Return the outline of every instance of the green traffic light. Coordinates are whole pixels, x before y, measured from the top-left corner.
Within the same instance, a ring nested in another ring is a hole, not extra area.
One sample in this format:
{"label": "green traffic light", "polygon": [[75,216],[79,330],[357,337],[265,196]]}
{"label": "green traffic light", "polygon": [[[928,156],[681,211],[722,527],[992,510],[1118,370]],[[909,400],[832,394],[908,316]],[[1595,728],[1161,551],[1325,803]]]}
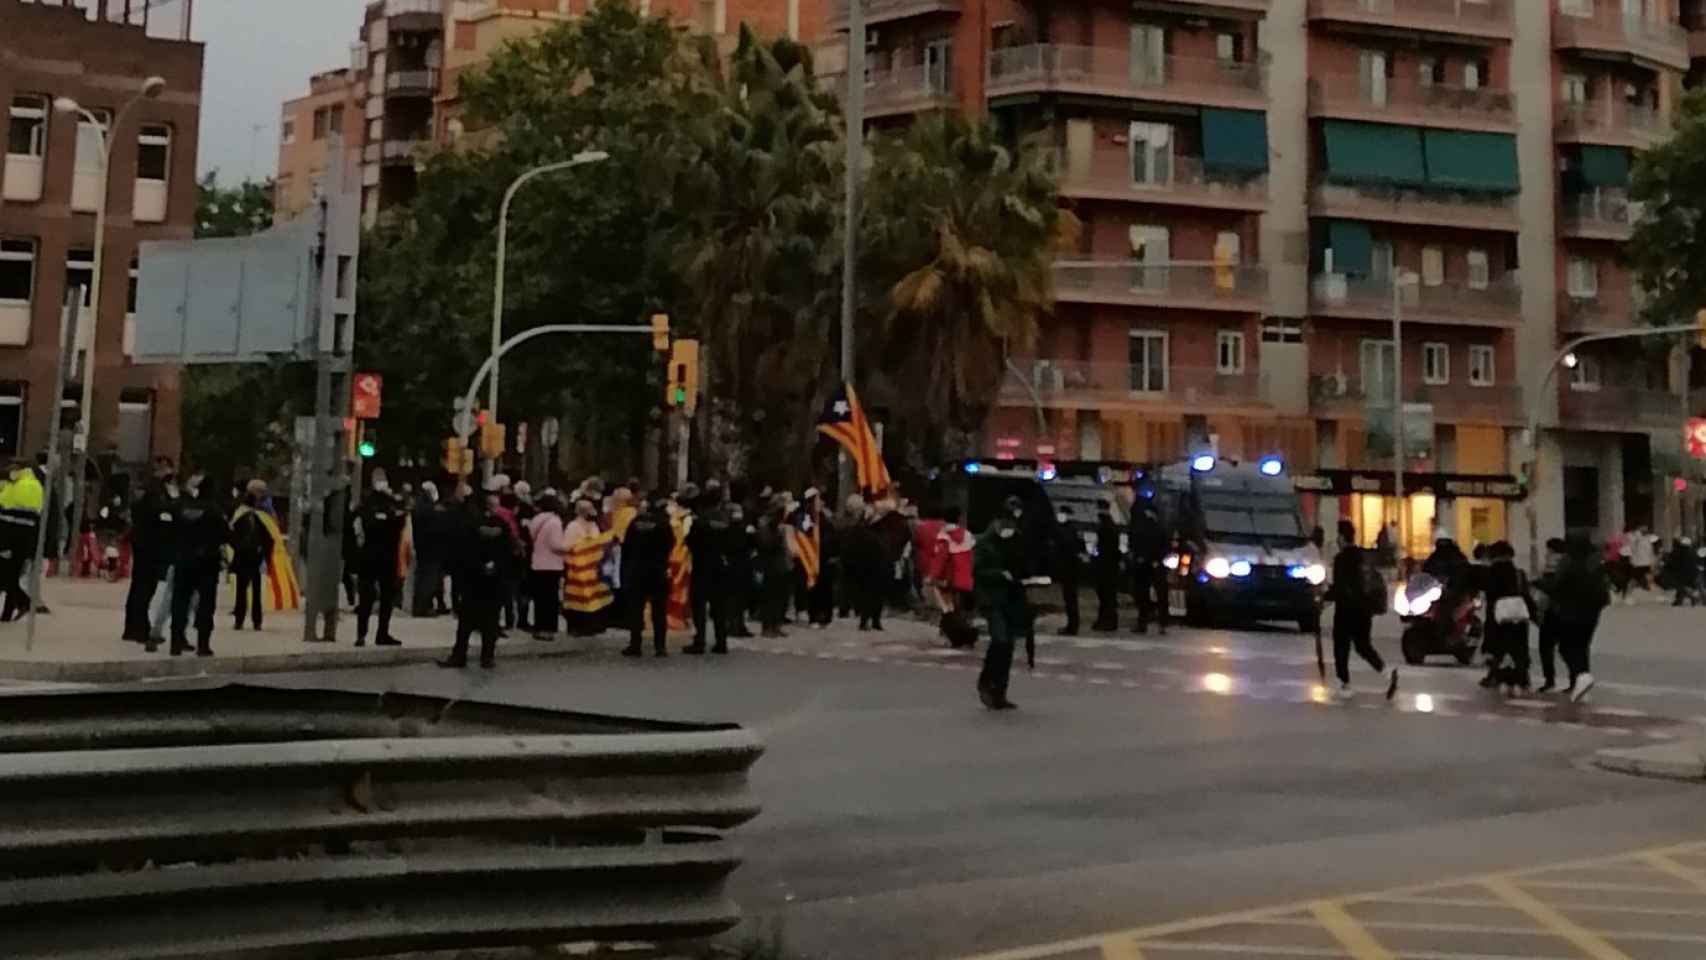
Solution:
{"label": "green traffic light", "polygon": [[680,405],[685,404],[687,397],[687,392],[685,388],[678,387],[675,391],[675,404]]}
{"label": "green traffic light", "polygon": [[370,458],[374,456],[376,452],[376,447],[372,442],[364,441],[358,446],[358,452],[362,458]]}

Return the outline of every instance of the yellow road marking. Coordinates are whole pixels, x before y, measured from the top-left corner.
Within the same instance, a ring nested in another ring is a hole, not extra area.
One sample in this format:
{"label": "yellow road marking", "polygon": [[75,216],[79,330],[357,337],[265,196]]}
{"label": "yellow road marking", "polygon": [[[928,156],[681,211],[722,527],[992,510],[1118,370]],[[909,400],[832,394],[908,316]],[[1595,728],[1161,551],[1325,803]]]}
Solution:
{"label": "yellow road marking", "polygon": [[1692,895],[1696,892],[1679,887],[1650,884],[1629,884],[1531,879],[1525,877],[1522,884],[1527,887],[1541,889],[1621,893],[1667,894],[1676,895]]}
{"label": "yellow road marking", "polygon": [[1527,914],[1543,927],[1579,948],[1593,960],[1632,960],[1628,955],[1619,950],[1601,937],[1581,927],[1564,915],[1520,888],[1509,879],[1502,877],[1488,877],[1482,884],[1497,897]]}
{"label": "yellow road marking", "polygon": [[1259,954],[1265,957],[1281,956],[1307,958],[1323,958],[1327,960],[1344,960],[1341,951],[1307,947],[1263,945],[1247,945],[1227,943],[1187,941],[1159,942],[1145,942],[1146,947],[1171,952],[1208,952],[1220,956],[1228,954]]}
{"label": "yellow road marking", "polygon": [[1696,891],[1706,895],[1706,874],[1689,866],[1684,865],[1661,853],[1652,852],[1640,855],[1641,860],[1650,867],[1686,883]]}
{"label": "yellow road marking", "polygon": [[1312,905],[1311,909],[1315,917],[1355,960],[1396,960],[1395,956],[1378,942],[1361,924],[1348,913],[1340,903],[1332,901],[1321,901]]}
{"label": "yellow road marking", "polygon": [[1127,938],[1114,937],[1103,941],[1101,948],[1102,960],[1143,960],[1143,954],[1136,942]]}

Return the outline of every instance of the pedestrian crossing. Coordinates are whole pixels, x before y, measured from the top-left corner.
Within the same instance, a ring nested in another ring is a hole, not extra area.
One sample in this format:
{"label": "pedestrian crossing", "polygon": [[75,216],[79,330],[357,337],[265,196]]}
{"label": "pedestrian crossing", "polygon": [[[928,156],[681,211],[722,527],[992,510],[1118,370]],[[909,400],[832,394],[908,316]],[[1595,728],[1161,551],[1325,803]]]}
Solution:
{"label": "pedestrian crossing", "polygon": [[[1336,700],[1319,678],[1312,638],[1278,634],[1234,637],[1186,630],[1167,638],[1039,636],[1035,669],[1026,671],[1022,649],[1016,656],[1015,675],[1049,683],[1136,691],[1178,693],[1259,702],[1286,703],[1333,709],[1381,711],[1437,717],[1458,717],[1579,731],[1620,738],[1668,741],[1706,729],[1706,717],[1686,721],[1633,707],[1589,702],[1575,704],[1560,696],[1505,699],[1474,685],[1479,672],[1465,669],[1404,668],[1400,695],[1388,703],[1383,685],[1358,662],[1352,673],[1364,686],[1350,700]],[[926,624],[891,624],[887,633],[847,636],[840,632],[797,632],[786,638],[748,640],[744,645],[754,652],[827,661],[890,665],[929,670],[975,672],[981,668],[982,651],[948,649]],[[1601,682],[1595,693],[1616,692],[1619,685]]]}

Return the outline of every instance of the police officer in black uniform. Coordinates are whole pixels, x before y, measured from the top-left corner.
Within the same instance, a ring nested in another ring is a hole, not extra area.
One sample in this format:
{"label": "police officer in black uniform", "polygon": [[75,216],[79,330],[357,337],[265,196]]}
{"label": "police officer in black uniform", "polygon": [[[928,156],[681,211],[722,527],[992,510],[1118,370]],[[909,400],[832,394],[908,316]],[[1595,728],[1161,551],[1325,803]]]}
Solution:
{"label": "police officer in black uniform", "polygon": [[1072,527],[1073,518],[1070,508],[1063,505],[1057,511],[1057,525],[1054,532],[1055,545],[1053,571],[1054,579],[1060,584],[1066,623],[1061,635],[1074,636],[1080,632],[1079,579],[1084,556],[1084,543],[1077,530]]}
{"label": "police officer in black uniform", "polygon": [[355,646],[365,646],[374,605],[378,601],[378,633],[375,643],[380,646],[400,646],[400,641],[390,635],[391,617],[397,602],[399,548],[406,518],[405,507],[390,490],[384,472],[376,469],[372,488],[351,518],[357,551],[356,570],[358,578],[357,635]]}
{"label": "police officer in black uniform", "polygon": [[[202,657],[214,656],[210,644],[223,547],[227,539],[228,529],[222,512],[207,494],[204,478],[199,471],[191,475],[181,497],[172,507],[177,544],[173,573],[172,615],[170,653],[175,657],[188,651],[187,628],[191,600],[195,601],[196,653]],[[147,649],[154,650],[154,644],[150,642]]]}
{"label": "police officer in black uniform", "polygon": [[1157,620],[1160,635],[1165,635],[1168,622],[1168,600],[1163,562],[1168,546],[1166,533],[1152,505],[1142,499],[1134,506],[1129,539],[1134,597],[1138,607],[1137,633],[1144,634],[1152,617]]}
{"label": "police officer in black uniform", "polygon": [[484,504],[476,518],[456,525],[448,534],[452,572],[457,582],[461,599],[458,605],[455,643],[448,658],[438,661],[439,667],[465,668],[470,637],[477,630],[481,636],[480,666],[488,670],[495,666],[495,649],[498,636],[502,578],[514,557],[508,524],[497,512],[499,494],[492,492],[484,495]]}
{"label": "police officer in black uniform", "polygon": [[637,514],[628,527],[621,554],[621,580],[628,603],[627,615],[631,641],[623,651],[624,656],[637,657],[642,655],[641,639],[647,608],[652,614],[655,656],[667,656],[668,599],[670,590],[669,555],[675,542],[663,496],[654,494],[646,510]]}
{"label": "police officer in black uniform", "polygon": [[696,511],[686,538],[686,544],[691,555],[690,602],[695,629],[694,641],[683,650],[689,654],[702,654],[706,651],[707,619],[714,634],[713,653],[726,655],[729,624],[728,603],[731,594],[729,578],[730,521],[726,507],[721,501],[721,489],[712,481],[696,506]]}
{"label": "police officer in black uniform", "polygon": [[1103,502],[1098,505],[1096,544],[1096,553],[1092,565],[1098,600],[1098,614],[1092,629],[1100,632],[1112,632],[1118,629],[1118,596],[1122,557],[1120,528],[1113,518],[1110,504]]}

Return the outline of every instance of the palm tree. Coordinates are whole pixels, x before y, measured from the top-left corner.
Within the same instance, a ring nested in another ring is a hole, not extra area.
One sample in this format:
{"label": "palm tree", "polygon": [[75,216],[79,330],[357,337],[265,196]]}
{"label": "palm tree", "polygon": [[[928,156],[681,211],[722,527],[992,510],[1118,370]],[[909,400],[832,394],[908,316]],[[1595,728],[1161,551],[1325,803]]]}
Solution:
{"label": "palm tree", "polygon": [[[906,388],[892,391],[897,414],[934,448],[948,432],[970,433],[981,426],[995,400],[1003,378],[1007,351],[1027,352],[1034,344],[1041,319],[1053,312],[1053,255],[1077,232],[1078,220],[1059,207],[1047,150],[1037,141],[1009,149],[991,124],[946,111],[919,119],[903,134],[876,140],[862,233],[867,271],[882,293],[871,318],[880,347],[875,356],[890,381]],[[954,452],[932,449],[926,459]]]}
{"label": "palm tree", "polygon": [[[705,348],[704,370],[714,438],[733,434],[753,457],[745,471],[788,480],[798,479],[831,354],[829,332],[837,301],[839,168],[835,102],[818,90],[807,48],[788,40],[760,41],[743,26],[734,55],[725,63],[708,42],[702,48],[702,65],[684,92],[695,120],[687,134],[692,144],[672,187],[678,226],[666,236],[682,290],[683,318],[698,331]],[[712,450],[716,468],[731,469],[740,451]]]}

